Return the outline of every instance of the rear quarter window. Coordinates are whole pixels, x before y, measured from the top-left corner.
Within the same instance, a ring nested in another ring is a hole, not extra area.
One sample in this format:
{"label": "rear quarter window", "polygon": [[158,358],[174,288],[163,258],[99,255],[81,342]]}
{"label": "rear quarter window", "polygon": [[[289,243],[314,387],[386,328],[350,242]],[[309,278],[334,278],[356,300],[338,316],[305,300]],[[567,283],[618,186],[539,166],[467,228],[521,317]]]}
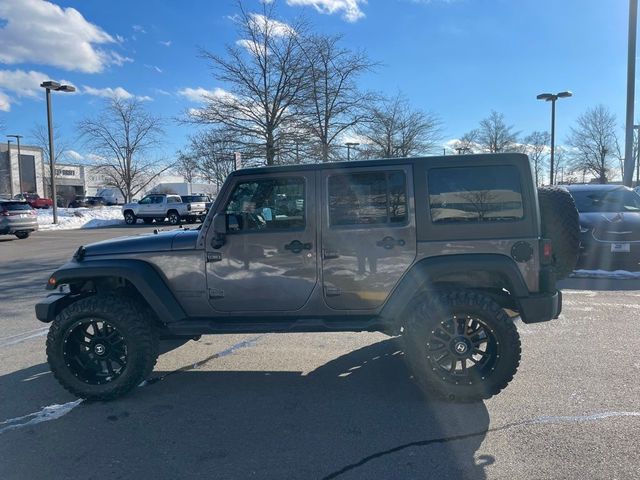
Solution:
{"label": "rear quarter window", "polygon": [[0,208],[5,209],[8,211],[18,211],[23,210],[27,211],[32,210],[31,206],[27,203],[23,202],[4,202],[0,203]]}
{"label": "rear quarter window", "polygon": [[436,168],[428,171],[429,206],[432,222],[436,224],[467,223],[490,223],[516,221],[524,218],[521,181],[518,169],[514,166],[495,166]]}

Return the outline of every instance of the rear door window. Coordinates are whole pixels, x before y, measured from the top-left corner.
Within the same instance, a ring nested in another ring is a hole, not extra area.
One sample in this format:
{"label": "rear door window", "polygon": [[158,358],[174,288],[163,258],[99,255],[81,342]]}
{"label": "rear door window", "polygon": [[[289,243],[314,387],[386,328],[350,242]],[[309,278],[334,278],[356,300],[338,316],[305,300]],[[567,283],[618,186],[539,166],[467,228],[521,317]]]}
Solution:
{"label": "rear door window", "polygon": [[516,221],[524,218],[521,182],[519,172],[515,166],[476,166],[468,167],[437,168],[429,170],[428,175],[429,203],[432,222],[437,224],[442,223],[486,223]]}
{"label": "rear door window", "polygon": [[347,174],[339,174],[330,176],[328,180],[329,215],[330,226],[368,225],[383,224],[405,224],[407,219],[406,181],[404,171],[376,171]]}

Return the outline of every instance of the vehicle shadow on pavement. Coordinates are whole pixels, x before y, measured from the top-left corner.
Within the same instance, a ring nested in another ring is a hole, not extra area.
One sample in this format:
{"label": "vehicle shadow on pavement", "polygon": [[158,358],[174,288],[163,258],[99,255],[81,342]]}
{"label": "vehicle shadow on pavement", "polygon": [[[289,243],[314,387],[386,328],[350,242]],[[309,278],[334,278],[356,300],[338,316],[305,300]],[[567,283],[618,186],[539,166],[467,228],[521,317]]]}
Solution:
{"label": "vehicle shadow on pavement", "polygon": [[[0,433],[0,478],[145,478],[286,479],[361,478],[407,479],[411,478],[486,479],[485,467],[495,462],[493,456],[476,454],[489,428],[489,416],[484,403],[453,404],[422,396],[413,383],[395,341],[386,340],[344,355],[307,374],[285,371],[181,371],[167,376],[162,380],[136,389],[132,394],[113,402],[83,403],[59,419]],[[0,421],[40,410],[44,405],[59,404],[75,400],[58,386],[44,363],[0,378]],[[154,377],[169,373],[155,371]],[[215,362],[202,368],[215,368]]]}

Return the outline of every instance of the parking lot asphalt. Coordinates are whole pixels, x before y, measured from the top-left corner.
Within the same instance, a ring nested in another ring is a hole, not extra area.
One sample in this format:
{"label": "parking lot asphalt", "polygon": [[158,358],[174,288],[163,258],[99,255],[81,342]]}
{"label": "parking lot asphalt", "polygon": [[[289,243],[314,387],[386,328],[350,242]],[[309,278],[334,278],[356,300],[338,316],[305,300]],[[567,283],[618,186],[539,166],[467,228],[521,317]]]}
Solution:
{"label": "parking lot asphalt", "polygon": [[33,308],[51,271],[71,257],[77,246],[125,234],[150,232],[152,227],[39,232],[26,241],[0,236],[0,479],[134,478],[281,479],[421,479],[640,478],[640,357],[640,280],[593,281],[586,279],[564,281],[564,312],[558,320],[538,325],[517,324],[524,345],[520,370],[507,390],[486,402],[459,405],[422,397],[412,382],[396,342],[380,334],[286,334],[205,336],[161,357],[150,381],[122,399],[110,402],[80,402],[60,387],[49,372],[43,351],[47,326],[35,320]]}

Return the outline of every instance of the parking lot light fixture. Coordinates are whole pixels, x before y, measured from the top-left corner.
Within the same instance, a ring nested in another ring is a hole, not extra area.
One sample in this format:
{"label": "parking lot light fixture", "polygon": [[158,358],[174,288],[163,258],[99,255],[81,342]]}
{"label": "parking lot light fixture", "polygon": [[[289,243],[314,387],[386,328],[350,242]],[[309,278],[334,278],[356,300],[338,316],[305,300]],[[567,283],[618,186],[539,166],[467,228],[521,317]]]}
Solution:
{"label": "parking lot light fixture", "polygon": [[57,203],[55,181],[55,161],[54,154],[53,131],[51,104],[51,91],[71,92],[75,92],[75,87],[68,85],[62,85],[58,82],[49,80],[42,83],[40,87],[45,88],[46,92],[47,118],[48,127],[49,147],[50,179],[50,191],[52,199],[53,217],[53,224],[58,224],[57,209]]}
{"label": "parking lot light fixture", "polygon": [[555,102],[560,98],[567,98],[573,95],[571,91],[563,91],[555,94],[549,93],[542,93],[537,95],[536,98],[539,100],[550,101],[552,105],[551,120],[551,141],[550,164],[550,184],[553,185],[554,183],[554,160],[555,138]]}
{"label": "parking lot light fixture", "polygon": [[355,147],[360,145],[360,143],[354,142],[346,142],[345,145],[347,148],[347,161],[350,161],[350,152],[351,148],[355,148]]}

